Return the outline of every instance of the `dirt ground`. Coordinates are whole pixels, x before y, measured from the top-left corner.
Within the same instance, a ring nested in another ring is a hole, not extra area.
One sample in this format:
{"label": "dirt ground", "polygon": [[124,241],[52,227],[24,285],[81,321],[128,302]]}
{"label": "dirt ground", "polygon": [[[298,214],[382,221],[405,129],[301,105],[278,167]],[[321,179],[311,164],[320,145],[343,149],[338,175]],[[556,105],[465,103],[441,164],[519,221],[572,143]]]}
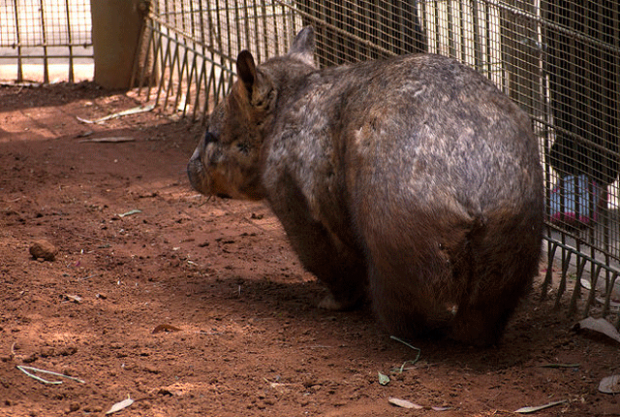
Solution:
{"label": "dirt ground", "polygon": [[[141,104],[132,95],[105,92],[88,83],[34,88],[0,87],[0,381],[0,416],[102,416],[112,405],[130,396],[135,402],[118,416],[508,416],[520,407],[566,400],[563,404],[535,413],[539,416],[620,416],[620,398],[598,392],[598,382],[605,376],[620,373],[619,345],[596,335],[572,330],[575,320],[553,310],[551,301],[540,302],[536,292],[522,304],[498,347],[481,350],[447,341],[409,340],[409,344],[421,349],[420,360],[399,373],[402,363],[416,358],[416,350],[390,338],[376,323],[369,307],[353,312],[334,313],[315,308],[326,291],[300,267],[277,220],[263,204],[204,198],[189,188],[184,167],[201,133],[201,126],[152,111],[89,125],[76,118],[95,119]],[[59,249],[54,261],[34,260],[28,251],[33,242],[44,238]],[[44,384],[19,371],[18,364],[73,376],[81,381],[37,373],[40,377],[63,382],[57,385]],[[410,401],[424,408],[406,409],[389,404],[390,396]],[[380,385],[378,371],[392,378],[388,385]],[[570,367],[542,367],[549,364],[574,364]]]}

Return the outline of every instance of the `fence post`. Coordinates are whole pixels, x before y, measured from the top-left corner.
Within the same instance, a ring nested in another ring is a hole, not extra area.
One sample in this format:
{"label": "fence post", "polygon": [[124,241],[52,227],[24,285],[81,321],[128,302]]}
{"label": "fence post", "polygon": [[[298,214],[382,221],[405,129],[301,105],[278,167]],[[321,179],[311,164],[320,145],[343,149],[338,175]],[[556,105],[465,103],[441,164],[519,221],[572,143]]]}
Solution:
{"label": "fence post", "polygon": [[91,0],[92,28],[92,35],[95,65],[94,81],[103,87],[109,89],[126,89],[131,88],[132,71],[138,49],[139,42],[148,5],[144,0]]}

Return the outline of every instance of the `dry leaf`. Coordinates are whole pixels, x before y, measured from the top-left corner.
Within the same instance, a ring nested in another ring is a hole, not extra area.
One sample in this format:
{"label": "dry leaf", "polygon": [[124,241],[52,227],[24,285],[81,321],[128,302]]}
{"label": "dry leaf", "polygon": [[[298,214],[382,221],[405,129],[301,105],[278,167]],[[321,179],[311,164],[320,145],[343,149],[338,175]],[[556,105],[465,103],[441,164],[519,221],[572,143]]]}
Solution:
{"label": "dry leaf", "polygon": [[380,372],[378,372],[378,374],[379,384],[384,386],[388,384],[390,382],[390,378],[386,375]]}
{"label": "dry leaf", "polygon": [[113,405],[105,414],[107,415],[123,410],[123,409],[128,407],[134,403],[134,400],[128,397],[128,398]]}
{"label": "dry leaf", "polygon": [[79,304],[82,302],[82,298],[80,296],[74,295],[66,294],[65,293],[64,298],[75,303]]}
{"label": "dry leaf", "polygon": [[412,409],[423,409],[424,407],[406,400],[392,397],[391,396],[388,400],[389,403],[396,406],[403,408]]}
{"label": "dry leaf", "polygon": [[138,209],[134,209],[127,212],[120,214],[117,215],[122,218],[128,216],[130,216],[136,214],[143,212],[142,211]]}
{"label": "dry leaf", "polygon": [[578,324],[581,329],[586,329],[598,332],[603,334],[619,342],[620,342],[620,334],[613,325],[603,318],[595,319],[589,316],[588,318],[581,320]]}
{"label": "dry leaf", "polygon": [[161,324],[157,326],[156,326],[152,332],[152,334],[155,334],[163,332],[171,332],[180,331],[181,329],[171,325],[167,324]]}
{"label": "dry leaf", "polygon": [[600,382],[598,389],[600,392],[610,394],[616,394],[620,393],[620,374],[617,375],[609,376],[602,379]]}
{"label": "dry leaf", "polygon": [[81,117],[76,117],[78,121],[88,124],[99,124],[111,119],[113,119],[125,116],[144,112],[148,112],[154,109],[155,105],[140,106],[123,111],[110,115],[95,120],[91,120],[80,118]]}
{"label": "dry leaf", "polygon": [[545,409],[559,405],[567,402],[567,400],[563,400],[559,401],[553,402],[543,405],[539,406],[531,406],[523,407],[515,411],[515,413],[526,414],[532,413]]}
{"label": "dry leaf", "polygon": [[135,138],[129,137],[104,137],[100,138],[96,138],[81,140],[80,143],[122,143],[135,141]]}

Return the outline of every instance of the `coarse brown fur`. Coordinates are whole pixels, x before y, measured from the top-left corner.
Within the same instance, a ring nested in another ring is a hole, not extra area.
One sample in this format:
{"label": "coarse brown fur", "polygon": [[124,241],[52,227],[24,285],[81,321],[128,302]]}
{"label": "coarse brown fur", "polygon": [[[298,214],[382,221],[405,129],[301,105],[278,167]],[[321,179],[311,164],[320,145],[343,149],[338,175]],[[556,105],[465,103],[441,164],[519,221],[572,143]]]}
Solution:
{"label": "coarse brown fur", "polygon": [[541,247],[543,215],[543,181],[536,140],[531,131],[529,118],[487,79],[454,60],[431,54],[406,55],[388,59],[317,70],[313,61],[314,35],[310,27],[299,32],[289,53],[256,66],[250,52],[242,51],[237,60],[238,79],[230,95],[211,114],[207,133],[189,162],[188,172],[192,187],[203,193],[258,200],[265,198],[283,225],[303,265],[328,287],[332,294],[322,302],[322,307],[343,309],[355,307],[368,290],[378,318],[392,334],[405,337],[439,331],[468,344],[487,345],[496,342],[513,310],[537,273]]}

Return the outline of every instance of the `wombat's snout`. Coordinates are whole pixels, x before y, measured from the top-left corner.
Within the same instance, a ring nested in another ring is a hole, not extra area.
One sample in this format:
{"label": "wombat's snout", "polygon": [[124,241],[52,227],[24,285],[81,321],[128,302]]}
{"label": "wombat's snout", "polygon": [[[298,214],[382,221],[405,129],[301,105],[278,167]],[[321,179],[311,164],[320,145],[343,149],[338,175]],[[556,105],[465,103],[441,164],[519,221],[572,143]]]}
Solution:
{"label": "wombat's snout", "polygon": [[207,195],[216,195],[223,198],[231,198],[222,186],[226,182],[222,180],[221,175],[217,175],[214,168],[213,153],[218,151],[214,148],[217,146],[218,140],[214,134],[207,132],[204,138],[200,141],[188,163],[187,170],[188,177],[192,188],[201,193]]}
{"label": "wombat's snout", "polygon": [[205,175],[205,168],[203,159],[205,155],[205,151],[208,144],[211,143],[216,142],[215,136],[209,132],[207,132],[204,138],[200,141],[188,163],[187,170],[188,177],[191,185],[196,191],[202,192],[202,185]]}

